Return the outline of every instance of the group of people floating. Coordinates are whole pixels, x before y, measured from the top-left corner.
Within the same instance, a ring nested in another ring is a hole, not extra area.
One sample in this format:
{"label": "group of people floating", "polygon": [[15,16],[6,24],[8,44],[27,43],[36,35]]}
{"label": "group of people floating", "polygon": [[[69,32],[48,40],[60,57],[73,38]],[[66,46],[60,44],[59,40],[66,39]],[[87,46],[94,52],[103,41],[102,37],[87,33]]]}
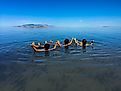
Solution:
{"label": "group of people floating", "polygon": [[[88,41],[85,39],[84,39],[81,41],[80,41],[75,38],[70,39],[72,40],[66,39],[65,38],[64,43],[62,43],[58,40],[54,43],[53,41],[49,41],[49,42],[46,41],[44,45],[40,43],[36,44],[35,45],[35,41],[34,43],[33,41],[31,45],[35,52],[43,52],[50,51],[54,50],[58,47],[62,48],[63,47],[66,49],[68,49],[70,45],[71,46],[73,43],[77,45],[75,46],[80,46],[84,49],[88,46],[89,46],[93,47],[94,41]],[[52,48],[50,47],[53,46]]]}

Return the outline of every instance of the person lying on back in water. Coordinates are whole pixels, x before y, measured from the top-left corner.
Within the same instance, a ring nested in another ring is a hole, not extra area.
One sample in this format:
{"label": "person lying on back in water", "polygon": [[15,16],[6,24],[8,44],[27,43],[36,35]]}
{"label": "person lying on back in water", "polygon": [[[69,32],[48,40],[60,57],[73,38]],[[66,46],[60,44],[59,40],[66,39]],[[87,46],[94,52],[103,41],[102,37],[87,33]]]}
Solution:
{"label": "person lying on back in water", "polygon": [[43,52],[50,51],[56,49],[56,45],[58,44],[55,44],[53,48],[50,48],[50,44],[48,43],[46,43],[43,47],[43,49],[39,49],[38,45],[37,47],[34,43],[31,45],[33,49],[37,52]]}
{"label": "person lying on back in water", "polygon": [[[44,44],[43,46],[39,41],[38,44],[34,44],[36,43],[34,42],[33,41],[31,45],[39,49],[40,49],[44,48]],[[53,41],[51,40],[49,41],[45,41],[45,44],[47,44],[47,43],[51,45],[52,46],[54,46],[55,45]]]}
{"label": "person lying on back in water", "polygon": [[66,50],[67,48],[68,50],[68,48],[72,43],[73,40],[70,41],[69,39],[65,39],[64,42],[64,44],[61,44],[59,40],[55,43],[57,43],[57,46],[61,47],[64,46]]}
{"label": "person lying on back in water", "polygon": [[43,46],[42,44],[38,42],[38,45],[35,45],[35,42],[32,42],[31,46],[36,47],[34,48],[40,49],[44,48],[44,44]]}
{"label": "person lying on back in water", "polygon": [[84,46],[88,47],[86,46],[93,46],[94,42],[94,41],[87,42],[86,38],[85,40],[84,38],[81,42],[79,41],[75,38],[74,39],[75,43],[80,46],[84,47]]}

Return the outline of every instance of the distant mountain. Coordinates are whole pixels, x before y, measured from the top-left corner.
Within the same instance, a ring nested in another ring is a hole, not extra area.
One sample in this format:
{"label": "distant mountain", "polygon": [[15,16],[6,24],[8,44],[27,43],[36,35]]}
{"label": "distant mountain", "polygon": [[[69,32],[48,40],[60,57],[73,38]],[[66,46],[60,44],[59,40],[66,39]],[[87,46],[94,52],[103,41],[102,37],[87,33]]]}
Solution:
{"label": "distant mountain", "polygon": [[54,27],[52,25],[44,24],[23,24],[25,25],[15,26],[18,27],[31,28],[43,28]]}
{"label": "distant mountain", "polygon": [[103,26],[101,27],[111,27],[107,25]]}

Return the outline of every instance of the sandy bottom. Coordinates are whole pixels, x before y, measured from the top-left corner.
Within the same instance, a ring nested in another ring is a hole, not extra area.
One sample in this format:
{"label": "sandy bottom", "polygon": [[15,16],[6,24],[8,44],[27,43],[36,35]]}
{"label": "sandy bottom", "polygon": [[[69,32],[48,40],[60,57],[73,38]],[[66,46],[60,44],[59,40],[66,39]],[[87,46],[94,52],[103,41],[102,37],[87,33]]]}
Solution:
{"label": "sandy bottom", "polygon": [[121,91],[121,61],[120,63],[121,57],[104,58],[102,57],[103,58],[81,59],[75,58],[71,60],[70,60],[67,58],[66,57],[63,61],[61,58],[49,59],[43,60],[45,61],[40,60],[36,60],[32,62],[28,63],[15,62],[6,64],[0,64],[0,91]]}

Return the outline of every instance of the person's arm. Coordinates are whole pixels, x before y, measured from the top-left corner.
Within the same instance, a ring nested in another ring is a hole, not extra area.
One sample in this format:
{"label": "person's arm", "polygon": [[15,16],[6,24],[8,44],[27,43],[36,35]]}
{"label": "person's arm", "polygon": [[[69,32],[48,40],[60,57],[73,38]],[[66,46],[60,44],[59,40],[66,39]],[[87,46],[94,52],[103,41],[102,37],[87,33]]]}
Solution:
{"label": "person's arm", "polygon": [[82,46],[82,42],[79,42],[79,46]]}
{"label": "person's arm", "polygon": [[75,43],[80,46],[81,41],[80,43],[75,37],[74,39]]}
{"label": "person's arm", "polygon": [[67,46],[68,46],[72,44],[73,40],[73,39],[66,45]]}
{"label": "person's arm", "polygon": [[82,46],[82,42],[81,42],[77,40],[75,42],[78,46]]}
{"label": "person's arm", "polygon": [[59,45],[57,46],[62,47],[62,45],[59,40],[56,42],[56,46]]}
{"label": "person's arm", "polygon": [[52,49],[56,49],[57,44],[56,43]]}
{"label": "person's arm", "polygon": [[56,49],[57,44],[55,44],[53,48],[49,49],[49,51],[51,51],[55,49]]}
{"label": "person's arm", "polygon": [[33,47],[34,51],[39,52],[44,52],[46,50],[42,49],[37,49],[37,48],[33,46],[32,49]]}
{"label": "person's arm", "polygon": [[75,40],[75,42],[77,45],[81,45],[80,44],[78,40]]}
{"label": "person's arm", "polygon": [[71,45],[72,43],[72,41],[67,44],[65,45],[61,45],[65,47]]}

